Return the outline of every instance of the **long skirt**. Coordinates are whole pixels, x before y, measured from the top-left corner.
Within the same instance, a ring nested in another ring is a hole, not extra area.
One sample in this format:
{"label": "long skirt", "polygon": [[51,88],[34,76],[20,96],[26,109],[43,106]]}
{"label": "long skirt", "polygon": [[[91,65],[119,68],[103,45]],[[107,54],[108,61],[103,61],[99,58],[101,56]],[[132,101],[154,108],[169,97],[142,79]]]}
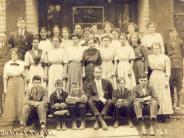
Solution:
{"label": "long skirt", "polygon": [[133,62],[135,63],[134,64],[133,68],[136,80],[137,85],[138,84],[138,80],[140,76],[142,76],[145,72],[145,66],[143,61],[141,60],[137,60]]}
{"label": "long skirt", "polygon": [[81,89],[83,88],[82,79],[82,66],[80,61],[71,61],[68,66],[68,77],[66,91],[69,92],[70,92],[71,88],[72,81],[73,82],[77,83]]}
{"label": "long skirt", "polygon": [[129,62],[127,61],[119,61],[118,66],[118,77],[123,77],[125,79],[126,83],[125,87],[129,89],[129,90],[133,90],[131,89],[136,86],[135,77],[134,72]]}
{"label": "long skirt", "polygon": [[53,64],[49,67],[48,74],[48,98],[49,98],[51,94],[55,91],[55,83],[57,79],[58,79],[62,80],[63,70],[63,65],[59,64]]}
{"label": "long skirt", "polygon": [[94,69],[95,65],[93,64],[89,64],[85,66],[85,73],[84,84],[84,88],[85,90],[86,86],[88,86],[89,83],[94,80],[94,76],[93,72],[94,74]]}
{"label": "long skirt", "polygon": [[25,83],[23,78],[21,77],[12,77],[8,79],[7,86],[7,93],[5,99],[4,116],[4,121],[7,123],[13,123],[13,121],[16,121],[20,119],[21,112],[23,105],[24,98],[25,94]]}
{"label": "long skirt", "polygon": [[159,70],[153,70],[152,74],[151,74],[149,82],[151,86],[153,86],[155,88],[156,94],[158,98],[160,107],[158,113],[159,114],[172,114],[173,112],[171,100],[170,89],[169,85],[166,89],[165,85],[166,79],[166,75],[163,71]]}
{"label": "long skirt", "polygon": [[101,66],[102,66],[103,71],[102,76],[103,79],[109,80],[112,84],[113,88],[116,89],[117,87],[116,77],[114,76],[113,76],[115,72],[113,63],[111,62],[113,61],[103,61]]}
{"label": "long skirt", "polygon": [[29,71],[30,83],[29,81],[28,88],[31,88],[32,86],[32,79],[35,75],[39,75],[41,77],[42,81],[42,86],[45,87],[46,87],[46,84],[43,80],[44,74],[44,70],[41,64],[37,64],[39,65],[31,65]]}

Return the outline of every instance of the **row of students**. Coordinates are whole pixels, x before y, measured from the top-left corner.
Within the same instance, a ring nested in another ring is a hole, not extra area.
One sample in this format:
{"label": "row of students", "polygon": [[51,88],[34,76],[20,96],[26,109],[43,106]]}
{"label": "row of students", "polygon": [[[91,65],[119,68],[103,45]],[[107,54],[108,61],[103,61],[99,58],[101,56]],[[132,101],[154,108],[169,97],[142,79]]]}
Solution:
{"label": "row of students", "polygon": [[[141,126],[141,134],[145,136],[147,131],[143,121],[143,109],[146,108],[148,109],[150,116],[150,122],[151,124],[149,129],[150,135],[154,135],[154,125],[159,107],[158,100],[154,88],[148,84],[147,76],[145,74],[138,79],[140,84],[134,87],[132,93],[125,86],[126,83],[124,78],[118,78],[118,88],[113,91],[112,86],[109,80],[102,79],[102,68],[98,66],[94,68],[94,74],[95,78],[89,85],[84,92],[78,87],[76,83],[72,83],[72,92],[67,92],[63,90],[63,81],[58,79],[55,83],[55,89],[54,93],[50,96],[50,112],[57,120],[56,130],[66,130],[67,128],[66,123],[65,125],[67,115],[70,115],[72,122],[72,129],[77,130],[77,124],[76,119],[79,115],[81,122],[79,130],[85,129],[85,114],[88,112],[87,105],[89,106],[89,111],[93,114],[96,119],[94,126],[94,129],[99,129],[101,123],[103,130],[107,130],[108,127],[104,119],[105,116],[109,113],[113,114],[115,118],[114,126],[116,129],[119,125],[119,120],[122,114],[129,116],[129,127],[133,127],[131,120],[132,112],[131,108],[133,107],[137,119]],[[47,104],[46,100],[48,95],[46,90],[41,85],[41,76],[33,76],[33,85],[31,89],[27,92],[25,97],[24,104],[21,114],[20,121],[20,129],[23,131],[30,116],[31,111],[33,110],[37,111],[40,123],[41,129],[45,131],[46,129],[46,116]]]}

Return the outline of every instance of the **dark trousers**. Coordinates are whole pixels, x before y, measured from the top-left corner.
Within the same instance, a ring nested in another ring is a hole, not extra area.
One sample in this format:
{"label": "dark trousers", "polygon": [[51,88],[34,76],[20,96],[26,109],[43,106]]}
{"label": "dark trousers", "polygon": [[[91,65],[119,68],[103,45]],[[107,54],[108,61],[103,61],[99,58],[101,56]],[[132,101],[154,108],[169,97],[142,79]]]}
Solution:
{"label": "dark trousers", "polygon": [[72,120],[76,120],[77,117],[81,117],[79,118],[84,119],[85,115],[87,111],[86,108],[86,104],[84,103],[77,103],[75,104],[69,104],[68,107],[70,115],[70,118],[71,116]]}
{"label": "dark trousers", "polygon": [[123,117],[127,116],[129,119],[131,116],[131,107],[130,103],[117,102],[114,106],[115,107],[114,116],[116,120],[117,118],[117,120],[122,118]]}
{"label": "dark trousers", "polygon": [[103,115],[101,116],[107,115],[108,111],[109,113],[111,106],[112,108],[113,103],[111,99],[108,99],[105,105],[100,101],[92,100],[94,99],[89,99],[88,102],[89,107],[94,116],[98,116]]}
{"label": "dark trousers", "polygon": [[173,104],[174,102],[174,89],[175,87],[178,94],[182,91],[181,90],[183,85],[183,69],[172,68],[171,70],[170,83],[170,87],[172,100]]}
{"label": "dark trousers", "polygon": [[158,102],[154,100],[150,100],[152,101],[149,101],[149,103],[143,103],[136,101],[135,101],[133,105],[134,107],[134,109],[137,119],[143,118],[143,114],[145,114],[145,112],[148,112],[148,115],[150,115],[150,119],[154,119],[156,118],[159,107]]}

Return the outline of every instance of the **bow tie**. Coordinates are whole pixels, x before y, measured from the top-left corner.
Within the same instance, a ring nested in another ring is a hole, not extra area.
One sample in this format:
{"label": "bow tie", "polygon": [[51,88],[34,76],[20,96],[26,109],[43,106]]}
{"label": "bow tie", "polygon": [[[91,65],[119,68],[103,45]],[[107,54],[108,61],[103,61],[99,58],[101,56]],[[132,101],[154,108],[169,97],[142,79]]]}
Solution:
{"label": "bow tie", "polygon": [[9,65],[18,66],[20,65],[17,63],[12,63]]}

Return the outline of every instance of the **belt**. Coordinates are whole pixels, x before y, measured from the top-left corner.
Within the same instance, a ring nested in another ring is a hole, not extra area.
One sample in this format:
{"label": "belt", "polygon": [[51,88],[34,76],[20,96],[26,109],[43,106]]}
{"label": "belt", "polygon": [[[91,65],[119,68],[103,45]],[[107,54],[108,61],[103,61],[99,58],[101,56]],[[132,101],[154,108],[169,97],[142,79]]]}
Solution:
{"label": "belt", "polygon": [[22,77],[23,79],[23,75],[13,75],[8,77],[9,78],[15,78]]}

